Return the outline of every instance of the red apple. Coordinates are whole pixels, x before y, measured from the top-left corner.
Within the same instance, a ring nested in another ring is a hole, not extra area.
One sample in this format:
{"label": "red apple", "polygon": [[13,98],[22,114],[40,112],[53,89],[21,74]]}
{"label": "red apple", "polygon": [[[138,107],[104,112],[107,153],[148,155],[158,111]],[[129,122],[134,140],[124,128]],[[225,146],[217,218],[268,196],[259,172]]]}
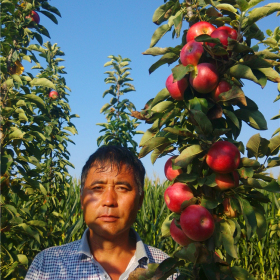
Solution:
{"label": "red apple", "polygon": [[197,92],[202,93],[208,93],[215,89],[217,87],[219,80],[219,76],[218,72],[216,68],[213,64],[209,63],[201,63],[197,65],[197,71],[195,71],[195,70],[191,72],[189,80],[191,85]]}
{"label": "red apple", "polygon": [[[208,22],[202,21],[201,21],[192,25],[188,31],[186,37],[187,42],[189,42],[195,39],[196,37],[200,35],[205,34],[211,35],[212,32],[216,29],[213,25]],[[203,42],[199,43],[202,44],[202,43]]]}
{"label": "red apple", "polygon": [[[193,240],[189,239],[180,228],[177,227],[175,223],[175,219],[173,219],[170,225],[170,234],[174,241],[180,245],[182,246],[186,246],[193,242]],[[176,223],[180,224],[179,222]]]}
{"label": "red apple", "polygon": [[234,170],[233,172],[225,174],[221,173],[216,173],[215,181],[217,184],[216,189],[222,191],[236,187],[239,185],[239,176],[238,172]]}
{"label": "red apple", "polygon": [[183,172],[182,169],[180,169],[174,170],[172,167],[172,162],[171,160],[175,158],[176,158],[176,156],[172,156],[174,157],[169,158],[165,164],[164,168],[164,172],[166,177],[169,181],[173,181],[177,176]]}
{"label": "red apple", "polygon": [[56,91],[52,91],[49,93],[49,97],[54,100],[58,98],[58,93]]}
{"label": "red apple", "polygon": [[31,11],[31,15],[27,16],[26,17],[26,18],[30,18],[31,16],[31,20],[38,24],[39,24],[40,20],[40,18],[37,12],[33,11]]}
{"label": "red apple", "polygon": [[[227,26],[221,26],[212,32],[210,36],[213,38],[218,38],[224,47],[225,48],[227,48],[228,44],[228,37],[235,40],[237,39],[237,31],[234,29]],[[209,46],[214,47],[215,45],[215,43],[207,43]]]}
{"label": "red apple", "polygon": [[183,100],[184,98],[184,92],[188,86],[188,82],[187,78],[184,78],[178,81],[174,81],[173,74],[170,74],[166,81],[166,87],[170,94],[173,99],[178,100]]}
{"label": "red apple", "polygon": [[213,233],[215,228],[215,224],[214,219],[210,212],[207,209],[200,205],[190,205],[183,211],[180,217],[180,224],[183,231],[189,238],[195,241],[204,241],[212,236]]}
{"label": "red apple", "polygon": [[172,185],[168,187],[167,188],[164,193],[164,199],[167,206],[170,210],[176,213],[180,213],[181,211],[181,205],[184,201],[189,200],[194,197],[192,192],[190,188],[185,184],[183,183],[177,182]]}
{"label": "red apple", "polygon": [[226,26],[222,26],[218,28],[217,29],[226,31],[228,34],[230,38],[235,40],[237,39],[237,35],[238,35],[236,30],[230,27]]}
{"label": "red apple", "polygon": [[237,215],[237,211],[234,211],[232,207],[231,206],[230,202],[230,198],[225,198],[223,202],[224,209],[224,213],[227,217],[232,218],[236,217]]}
{"label": "red apple", "polygon": [[195,66],[199,63],[198,62],[204,51],[203,47],[200,43],[193,40],[193,41],[188,42],[182,49],[180,53],[180,59],[183,65],[186,66],[190,64]]}
{"label": "red apple", "polygon": [[216,172],[221,173],[228,173],[232,172],[236,169],[237,169],[240,162],[240,153],[237,147],[233,144],[227,141],[219,141],[215,143],[214,143],[209,150],[206,157],[206,162],[211,169]]}
{"label": "red apple", "polygon": [[232,87],[227,81],[223,80],[221,81],[220,81],[218,85],[214,91],[212,93],[212,97],[215,101],[219,101],[219,96],[221,93],[229,91]]}
{"label": "red apple", "polygon": [[[223,46],[225,47],[223,48],[227,48],[228,44],[228,38],[229,36],[227,32],[223,30],[220,30],[216,29],[213,33],[212,31],[211,37],[214,38],[218,38]],[[213,47],[217,44],[213,43],[209,43],[207,44],[211,47]]]}

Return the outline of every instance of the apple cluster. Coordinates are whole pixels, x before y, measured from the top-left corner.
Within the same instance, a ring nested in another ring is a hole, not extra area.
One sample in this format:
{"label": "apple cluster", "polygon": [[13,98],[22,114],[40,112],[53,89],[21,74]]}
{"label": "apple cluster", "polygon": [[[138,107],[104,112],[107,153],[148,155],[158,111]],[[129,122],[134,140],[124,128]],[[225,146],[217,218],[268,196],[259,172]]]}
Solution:
{"label": "apple cluster", "polygon": [[[206,158],[206,162],[211,169],[215,172],[215,176],[216,188],[219,191],[223,191],[239,186],[239,175],[236,169],[238,168],[240,161],[240,153],[237,147],[233,144],[227,141],[218,141],[212,145],[207,154]],[[230,198],[226,198],[223,202],[224,210],[224,214],[229,217],[232,218],[236,217],[237,213],[232,208],[230,202]]]}
{"label": "apple cluster", "polygon": [[211,237],[213,233],[215,228],[215,224],[214,219],[210,212],[204,207],[200,205],[193,204],[188,206],[184,209],[181,208],[183,202],[188,201],[194,197],[193,193],[190,187],[183,183],[177,182],[165,189],[164,198],[165,202],[168,208],[172,211],[180,215],[180,220],[173,219],[170,226],[170,234],[174,241],[183,246],[186,246],[191,243],[197,241],[201,242],[206,240]]}
{"label": "apple cluster", "polygon": [[[170,233],[172,238],[179,244],[183,246],[186,246],[191,243],[197,241],[204,241],[209,238],[213,234],[215,226],[214,219],[209,211],[204,207],[200,205],[190,205],[186,208],[182,210],[182,202],[188,201],[194,197],[194,195],[190,187],[186,184],[178,182],[176,182],[165,189],[164,198],[165,202],[167,206],[171,211],[175,213],[180,214],[180,220],[173,219],[170,226]],[[183,172],[181,168],[176,170],[172,168],[172,159],[176,158],[174,156],[167,160],[164,169],[165,175],[168,180],[172,181],[179,175]]]}
{"label": "apple cluster", "polygon": [[212,145],[207,154],[206,158],[206,162],[209,167],[216,173],[215,179],[216,185],[217,190],[222,191],[235,187],[239,186],[239,176],[236,170],[238,168],[240,161],[240,153],[238,149],[235,145],[230,142],[226,141],[218,141]]}
{"label": "apple cluster", "polygon": [[[185,246],[195,241],[204,241],[211,237],[215,228],[215,222],[213,217],[209,211],[203,206],[193,204],[188,206],[184,209],[183,205],[184,202],[189,201],[194,197],[192,190],[188,185],[180,182],[176,182],[166,188],[164,195],[164,199],[167,206],[171,211],[180,215],[180,220],[173,219],[170,226],[170,233],[172,238],[180,245]],[[219,191],[224,191],[239,185],[239,176],[236,170],[238,168],[240,161],[240,153],[237,147],[229,141],[218,141],[211,146],[206,156],[206,162],[207,164],[215,174],[216,189]],[[177,156],[174,156],[168,159],[164,167],[164,172],[166,177],[169,181],[173,181],[179,175],[183,173],[182,169],[173,169],[172,162]],[[236,213],[232,208],[230,204],[230,198],[226,198],[223,202],[224,212],[228,217],[235,217]]]}
{"label": "apple cluster", "polygon": [[[181,64],[185,66],[192,65],[195,69],[180,80],[174,80],[173,73],[166,79],[166,87],[173,99],[178,100],[183,100],[185,91],[189,85],[197,92],[202,94],[211,93],[214,100],[218,102],[218,96],[223,92],[225,92],[231,89],[231,85],[225,80],[220,81],[219,74],[215,63],[211,62],[205,62],[199,63],[202,56],[205,52],[202,42],[195,41],[195,38],[200,35],[206,34],[215,39],[219,39],[219,40],[225,50],[228,45],[228,37],[236,41],[238,35],[236,30],[228,26],[215,27],[211,24],[204,21],[200,21],[191,26],[187,33],[186,38],[187,44],[181,49],[180,56]],[[210,43],[204,43],[211,48],[215,47],[216,43]]]}

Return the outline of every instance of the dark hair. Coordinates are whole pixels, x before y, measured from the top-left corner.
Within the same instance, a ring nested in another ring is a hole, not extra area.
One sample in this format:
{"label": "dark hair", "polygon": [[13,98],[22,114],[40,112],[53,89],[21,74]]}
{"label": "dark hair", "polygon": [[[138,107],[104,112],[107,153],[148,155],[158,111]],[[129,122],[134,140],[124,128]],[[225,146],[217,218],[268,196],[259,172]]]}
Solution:
{"label": "dark hair", "polygon": [[84,185],[89,171],[92,166],[98,166],[99,171],[106,171],[109,163],[113,167],[117,167],[118,173],[122,167],[122,166],[126,165],[128,169],[131,168],[134,175],[135,180],[139,190],[139,193],[142,194],[143,190],[145,173],[145,169],[141,161],[128,149],[121,146],[109,145],[107,146],[103,146],[97,149],[89,158],[85,164],[82,170],[81,179],[81,192],[83,191]]}

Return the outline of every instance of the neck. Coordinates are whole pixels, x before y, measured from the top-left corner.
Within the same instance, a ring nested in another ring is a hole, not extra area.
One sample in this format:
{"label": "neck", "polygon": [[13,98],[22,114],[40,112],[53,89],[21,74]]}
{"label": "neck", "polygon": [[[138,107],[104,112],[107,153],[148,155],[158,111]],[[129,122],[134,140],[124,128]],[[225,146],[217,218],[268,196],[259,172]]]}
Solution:
{"label": "neck", "polygon": [[110,258],[114,258],[124,254],[134,254],[136,247],[136,242],[134,237],[130,236],[129,232],[131,231],[129,230],[127,231],[122,233],[121,236],[115,236],[111,238],[104,238],[104,237],[94,233],[93,231],[89,229],[88,240],[91,252],[95,259],[98,261],[98,259]]}

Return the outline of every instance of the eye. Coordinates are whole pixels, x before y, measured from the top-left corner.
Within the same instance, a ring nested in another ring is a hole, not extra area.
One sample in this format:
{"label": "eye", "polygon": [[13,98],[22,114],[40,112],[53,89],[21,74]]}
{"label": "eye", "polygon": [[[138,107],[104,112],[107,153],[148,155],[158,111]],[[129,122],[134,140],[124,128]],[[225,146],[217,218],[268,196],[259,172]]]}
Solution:
{"label": "eye", "polygon": [[129,188],[126,186],[118,186],[117,189],[123,192],[129,191]]}
{"label": "eye", "polygon": [[95,185],[97,186],[93,186],[92,189],[94,191],[100,191],[104,188],[101,186]]}

